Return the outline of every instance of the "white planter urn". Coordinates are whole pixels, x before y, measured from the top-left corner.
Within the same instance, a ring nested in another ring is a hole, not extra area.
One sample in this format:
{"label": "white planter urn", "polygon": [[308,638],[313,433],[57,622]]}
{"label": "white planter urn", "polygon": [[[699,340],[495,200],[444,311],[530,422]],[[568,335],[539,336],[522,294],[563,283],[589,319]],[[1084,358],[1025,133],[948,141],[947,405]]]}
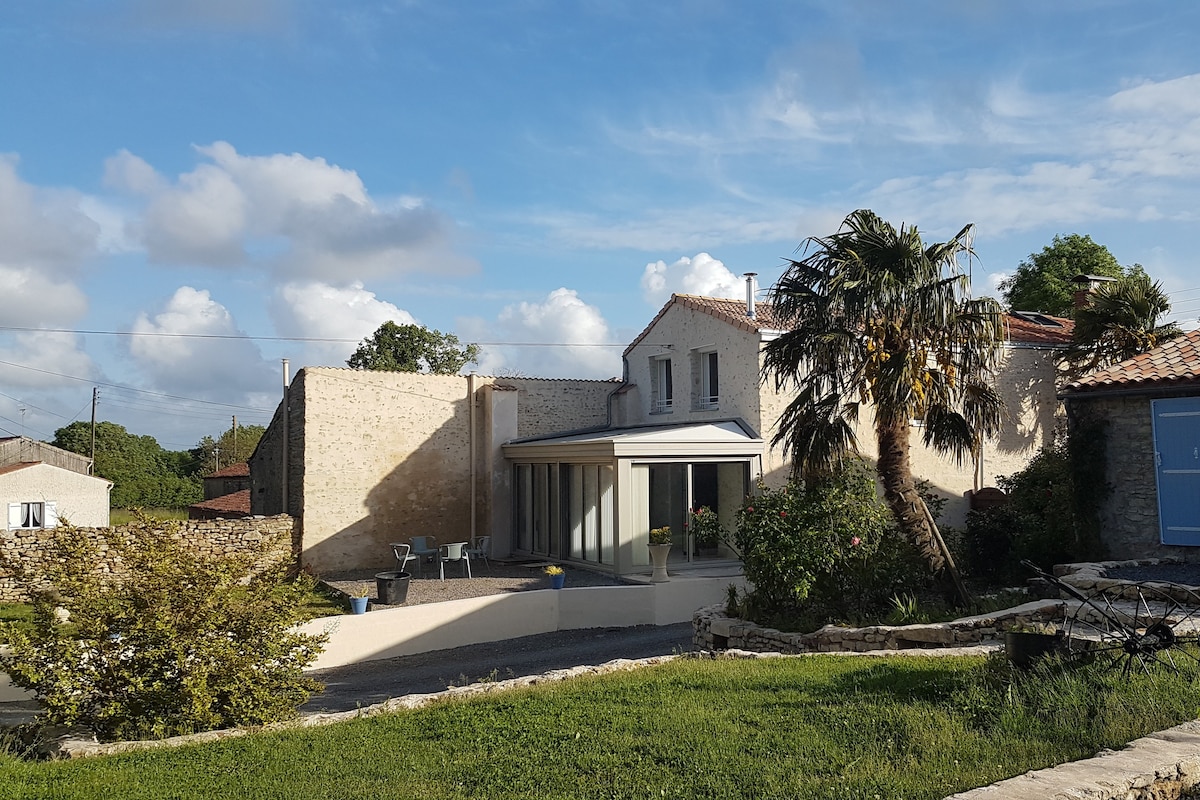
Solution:
{"label": "white planter urn", "polygon": [[668,554],[672,546],[671,544],[648,544],[653,569],[650,582],[665,582],[669,580],[667,569],[667,562]]}

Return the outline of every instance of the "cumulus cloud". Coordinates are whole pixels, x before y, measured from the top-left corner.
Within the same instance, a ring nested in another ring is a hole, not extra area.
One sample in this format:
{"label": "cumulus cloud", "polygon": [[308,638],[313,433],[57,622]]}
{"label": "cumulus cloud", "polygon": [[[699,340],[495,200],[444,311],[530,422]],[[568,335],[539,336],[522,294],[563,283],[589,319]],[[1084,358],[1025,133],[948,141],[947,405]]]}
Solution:
{"label": "cumulus cloud", "polygon": [[343,366],[361,340],[371,335],[382,324],[390,320],[402,325],[419,323],[410,313],[380,298],[357,282],[343,288],[317,282],[287,283],[279,289],[272,301],[271,314],[280,335],[287,337],[349,340],[345,342],[315,342],[306,344],[304,364]]}
{"label": "cumulus cloud", "polygon": [[273,376],[273,367],[268,367],[254,343],[244,338],[224,338],[243,336],[228,309],[212,299],[208,291],[184,286],[175,291],[162,310],[152,316],[145,313],[139,315],[132,326],[130,353],[156,386],[170,386],[173,391],[186,392],[202,398],[218,397],[227,401],[230,397],[263,390]]}
{"label": "cumulus cloud", "polygon": [[97,378],[99,372],[89,356],[83,351],[78,337],[71,333],[40,331],[26,331],[6,338],[6,344],[0,346],[0,361],[8,362],[0,365],[0,383],[11,389],[48,389],[79,386],[77,379]]}
{"label": "cumulus cloud", "polygon": [[[478,372],[494,375],[516,374],[533,377],[609,378],[621,375],[620,346],[609,346],[613,341],[607,324],[599,310],[583,301],[574,289],[560,288],[553,291],[541,302],[523,302],[507,306],[494,324],[479,320],[462,320],[460,339],[483,341]],[[486,344],[486,340],[534,345],[520,347]]]}
{"label": "cumulus cloud", "polygon": [[5,308],[3,319],[5,324],[14,327],[62,326],[70,324],[82,318],[87,312],[88,302],[86,297],[76,284],[58,279],[43,271],[32,268],[9,267],[0,262],[0,284],[5,290],[4,300]]}
{"label": "cumulus cloud", "polygon": [[719,260],[703,252],[692,258],[682,257],[669,265],[661,260],[647,264],[642,275],[641,286],[645,300],[652,306],[662,306],[674,293],[691,294],[724,298],[739,298],[745,296],[745,280],[735,275]]}
{"label": "cumulus cloud", "polygon": [[356,172],[295,153],[245,157],[224,141],[195,149],[206,161],[173,182],[164,179],[140,158],[122,151],[106,163],[106,181],[111,186],[147,196],[145,213],[130,228],[144,245],[151,261],[161,264],[195,264],[218,267],[267,266],[285,279],[342,282],[415,271],[462,275],[476,269],[476,263],[455,250],[453,222],[419,198],[405,196],[383,204],[370,196]]}
{"label": "cumulus cloud", "polygon": [[80,263],[95,253],[100,226],[79,208],[84,195],[75,191],[39,188],[25,182],[17,174],[17,158],[0,154],[0,263],[17,268],[36,268],[62,275],[72,274]]}

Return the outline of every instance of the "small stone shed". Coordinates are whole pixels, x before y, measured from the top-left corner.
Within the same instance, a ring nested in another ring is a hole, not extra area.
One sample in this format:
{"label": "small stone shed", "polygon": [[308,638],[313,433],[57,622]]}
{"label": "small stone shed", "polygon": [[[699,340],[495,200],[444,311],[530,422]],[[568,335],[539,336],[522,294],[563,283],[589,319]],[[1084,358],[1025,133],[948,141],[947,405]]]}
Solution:
{"label": "small stone shed", "polygon": [[1200,563],[1200,329],[1170,340],[1151,351],[1087,375],[1067,385],[1061,392],[1073,434],[1083,429],[1104,432],[1104,474],[1111,490],[1099,509],[1102,540],[1111,558],[1121,559],[1174,557]]}

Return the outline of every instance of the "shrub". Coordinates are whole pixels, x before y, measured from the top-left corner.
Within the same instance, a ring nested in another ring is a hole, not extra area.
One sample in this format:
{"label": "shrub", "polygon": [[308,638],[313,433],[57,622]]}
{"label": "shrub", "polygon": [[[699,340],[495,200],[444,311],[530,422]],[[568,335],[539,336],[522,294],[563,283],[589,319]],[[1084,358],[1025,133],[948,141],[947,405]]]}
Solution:
{"label": "shrub", "polygon": [[[104,740],[156,738],[239,725],[263,724],[290,716],[320,685],[301,672],[317,655],[324,638],[292,632],[306,587],[285,580],[285,559],[269,557],[277,543],[269,541],[233,556],[207,557],[189,551],[174,535],[178,523],[142,518],[120,530],[106,529],[100,542],[66,525],[58,530],[45,563],[51,588],[33,592],[34,616],[32,630],[6,626],[0,632],[0,642],[10,646],[0,663],[16,685],[32,690],[45,707],[41,721],[52,725],[85,725]],[[7,568],[22,575],[22,565],[4,564]]]}
{"label": "shrub", "polygon": [[878,498],[873,478],[863,465],[856,461],[838,473],[815,481],[789,483],[778,490],[760,485],[758,495],[749,497],[737,514],[735,540],[743,560],[745,576],[753,588],[741,605],[747,615],[760,620],[782,615],[822,612],[861,614],[885,605],[894,593],[910,587],[914,575],[924,574],[907,543],[891,528],[889,511]]}
{"label": "shrub", "polygon": [[968,514],[964,540],[969,573],[992,582],[1018,580],[1030,577],[1027,570],[1019,565],[1022,560],[1030,560],[1048,571],[1054,564],[1096,557],[1099,553],[1084,544],[1088,539],[1079,533],[1080,522],[1077,518],[1072,464],[1066,441],[1059,440],[1042,448],[1020,472],[998,479],[997,484],[1009,494],[1007,505],[985,510],[973,511]]}

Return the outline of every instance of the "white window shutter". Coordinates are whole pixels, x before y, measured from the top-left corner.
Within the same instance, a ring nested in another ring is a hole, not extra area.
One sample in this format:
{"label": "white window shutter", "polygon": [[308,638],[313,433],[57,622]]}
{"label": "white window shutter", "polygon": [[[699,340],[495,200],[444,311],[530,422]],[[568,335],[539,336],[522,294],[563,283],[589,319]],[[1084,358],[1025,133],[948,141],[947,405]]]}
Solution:
{"label": "white window shutter", "polygon": [[22,523],[21,516],[21,503],[10,503],[8,506],[8,529],[19,529]]}
{"label": "white window shutter", "polygon": [[59,521],[55,502],[46,502],[44,505],[44,511],[43,528],[48,529],[57,528]]}

